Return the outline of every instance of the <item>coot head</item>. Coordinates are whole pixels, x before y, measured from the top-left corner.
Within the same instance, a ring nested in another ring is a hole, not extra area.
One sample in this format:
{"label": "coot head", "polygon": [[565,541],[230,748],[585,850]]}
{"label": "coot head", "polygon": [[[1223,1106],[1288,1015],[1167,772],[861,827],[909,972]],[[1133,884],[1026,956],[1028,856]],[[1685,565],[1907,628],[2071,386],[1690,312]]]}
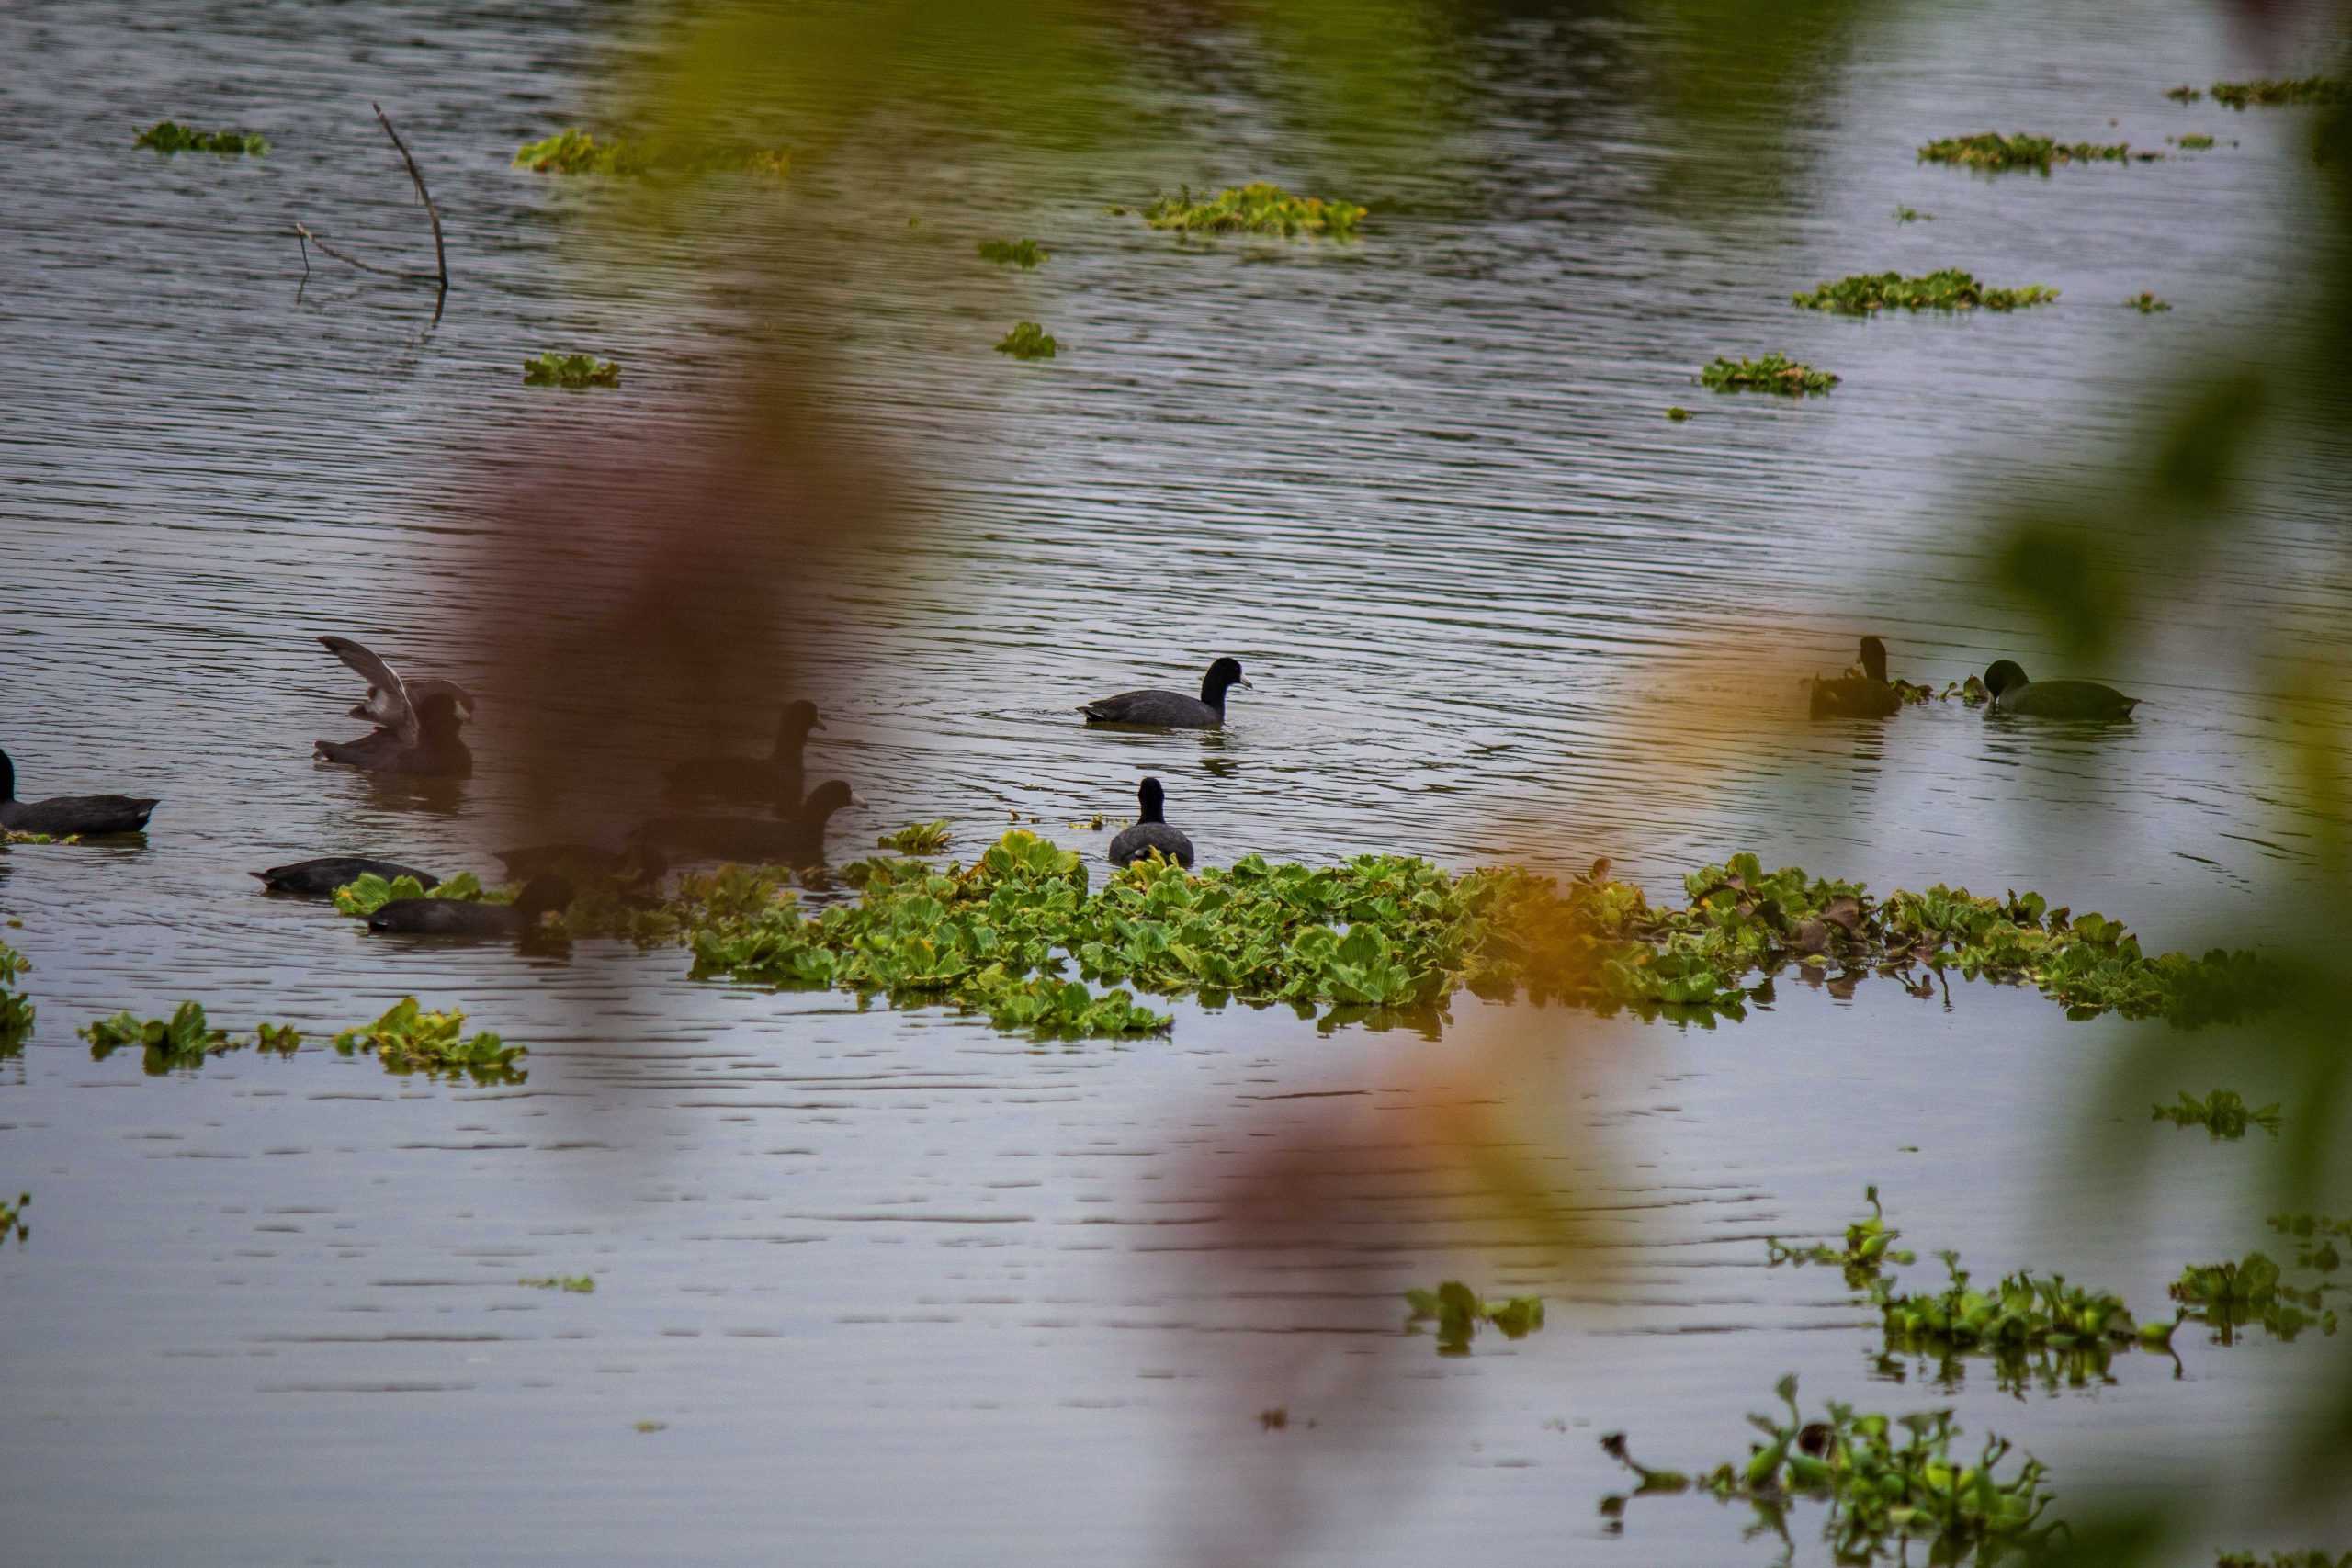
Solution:
{"label": "coot head", "polygon": [[1860,660],[1869,680],[1884,684],[1887,680],[1887,665],[1885,647],[1881,639],[1874,636],[1867,636],[1860,638]]}
{"label": "coot head", "polygon": [[1147,776],[1141,780],[1138,790],[1140,809],[1139,823],[1153,823],[1165,821],[1163,814],[1165,795],[1160,782],[1155,777]]}
{"label": "coot head", "polygon": [[1223,694],[1230,687],[1238,683],[1247,689],[1254,689],[1245,677],[1239,660],[1228,656],[1216,659],[1206,671],[1202,688],[1202,700],[1213,705],[1221,705]]}
{"label": "coot head", "polygon": [[826,728],[814,703],[804,699],[788,704],[783,711],[779,725],[778,744],[781,749],[793,741],[803,740],[813,730]]}
{"label": "coot head", "polygon": [[808,795],[803,807],[803,818],[808,820],[821,821],[836,811],[856,803],[847,782],[836,779],[828,781],[820,784]]}
{"label": "coot head", "polygon": [[2004,691],[2029,684],[2029,678],[2020,666],[2013,660],[2004,660],[1994,662],[1985,671],[1984,682],[1991,697],[1997,699]]}

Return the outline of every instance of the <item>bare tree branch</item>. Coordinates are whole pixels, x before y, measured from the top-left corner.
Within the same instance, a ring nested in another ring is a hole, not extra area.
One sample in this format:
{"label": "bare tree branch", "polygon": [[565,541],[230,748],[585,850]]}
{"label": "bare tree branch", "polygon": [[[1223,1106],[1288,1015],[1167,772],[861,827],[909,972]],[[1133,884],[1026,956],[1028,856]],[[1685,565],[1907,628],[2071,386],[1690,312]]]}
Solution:
{"label": "bare tree branch", "polygon": [[404,281],[434,281],[446,295],[448,280],[441,220],[418,166],[401,137],[379,105],[370,104],[408,169],[419,197],[427,210],[435,247],[436,270],[433,272],[383,266],[362,259],[333,246],[299,220],[292,226],[303,246],[304,275],[309,274],[308,247],[315,243],[323,254],[363,270]]}

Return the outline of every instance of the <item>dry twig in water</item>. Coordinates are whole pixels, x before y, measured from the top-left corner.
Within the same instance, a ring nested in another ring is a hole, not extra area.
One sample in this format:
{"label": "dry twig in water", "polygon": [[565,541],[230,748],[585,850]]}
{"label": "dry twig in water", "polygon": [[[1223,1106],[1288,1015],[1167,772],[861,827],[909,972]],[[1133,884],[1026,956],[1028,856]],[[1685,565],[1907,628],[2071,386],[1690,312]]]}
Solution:
{"label": "dry twig in water", "polygon": [[371,102],[371,107],[406,165],[431,223],[436,255],[436,270],[432,272],[381,266],[334,248],[302,223],[297,221],[292,226],[303,246],[305,276],[309,274],[308,247],[315,243],[322,253],[362,270],[407,281],[433,281],[445,295],[448,278],[440,218],[416,163],[401,137],[379,106]]}

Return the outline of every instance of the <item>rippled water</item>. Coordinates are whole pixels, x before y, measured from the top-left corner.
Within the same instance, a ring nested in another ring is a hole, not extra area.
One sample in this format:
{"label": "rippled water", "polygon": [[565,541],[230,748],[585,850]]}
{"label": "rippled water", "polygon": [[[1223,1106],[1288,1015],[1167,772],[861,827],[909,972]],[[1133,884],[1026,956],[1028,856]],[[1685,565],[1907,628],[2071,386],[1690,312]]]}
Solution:
{"label": "rippled water", "polygon": [[[0,1079],[0,1187],[32,1189],[31,1243],[0,1254],[0,1532],[32,1562],[805,1561],[1180,1560],[1293,1460],[1340,1518],[1302,1557],[1404,1562],[1441,1548],[1529,1558],[1747,1563],[1775,1553],[1706,1503],[1639,1505],[1616,1540],[1593,1508],[1616,1481],[1592,1437],[1626,1427],[1653,1463],[1727,1458],[1783,1369],[1815,1394],[1910,1404],[1834,1277],[1763,1268],[1762,1235],[1835,1230],[1874,1179],[1921,1247],[1961,1247],[1981,1271],[2052,1265],[2152,1307],[2184,1261],[2250,1247],[2236,1149],[2165,1130],[2156,1192],[2052,1138],[2126,1034],[2013,992],[1802,994],[1735,1030],[1569,1026],[1523,1066],[1529,1102],[1573,1091],[1549,1168],[1590,1229],[1580,1256],[1526,1244],[1419,1112],[1496,1086],[1453,1081],[1464,1046],[1182,1004],[1169,1043],[1046,1051],[951,1017],[685,983],[677,956],[582,947],[568,960],[405,947],[254,890],[246,870],[333,849],[472,866],[524,805],[498,751],[501,684],[462,652],[482,602],[463,501],[507,446],[689,411],[728,357],[684,255],[624,274],[578,259],[582,197],[506,167],[513,147],[594,107],[606,11],[89,7],[0,15],[0,152],[11,173],[0,457],[0,728],[28,795],[109,787],[165,796],[146,846],[0,851],[0,892],[42,1027]],[[859,785],[838,841],[942,815],[969,848],[1019,813],[1093,853],[1149,769],[1206,858],[1611,856],[1655,888],[1739,847],[1878,886],[2034,886],[2174,944],[2259,938],[2313,830],[2266,780],[2248,699],[2212,663],[2250,627],[2342,626],[2338,493],[2267,496],[2237,567],[2110,671],[2149,705],[2123,734],[1996,726],[1956,706],[1792,730],[1768,750],[1721,717],[1722,645],[1793,683],[1879,631],[1901,672],[1946,681],[2006,654],[2048,667],[2023,615],[1973,588],[1971,526],[1996,483],[2063,484],[2137,433],[2121,415],[2182,352],[2258,331],[2297,283],[2286,224],[2301,118],[2176,107],[2159,91],[2252,66],[2199,11],[2053,17],[2011,6],[1867,39],[1850,87],[1796,116],[1802,185],[1705,231],[1640,203],[1674,158],[1668,129],[1590,96],[1557,60],[1640,53],[1635,28],[1498,21],[1458,65],[1485,128],[1364,197],[1381,216],[1361,246],[1182,250],[1100,209],[1168,186],[1261,175],[1321,187],[1316,156],[1242,113],[1158,116],[1182,136],[1053,176],[1041,209],[1000,215],[1056,249],[1041,274],[854,317],[863,429],[918,458],[925,530],[845,566],[816,673],[829,724],[810,764]],[[2261,1458],[2259,1420],[2335,1347],[2183,1339],[2181,1359],[2122,1358],[2112,1386],[2011,1400],[1979,1366],[1950,1397],[2049,1460],[2067,1503],[2131,1496],[2144,1461],[2207,1455],[2213,1507]],[[527,1088],[478,1092],[406,1083],[321,1050],[152,1081],[72,1038],[87,1017],[199,996],[232,1028],[266,1016],[330,1033],[413,990],[530,1044]],[[304,760],[356,693],[311,638],[334,629],[481,691],[478,776],[445,798],[378,786]],[[1366,1235],[1230,1257],[1209,1223],[1266,1149],[1338,1135]],[[1853,322],[1792,311],[1789,290],[1862,267],[1949,265],[2065,292],[2032,317]],[[1995,125],[2151,143],[2198,128],[2225,138],[2204,157],[1986,183],[1909,162],[1920,138]],[[400,119],[444,206],[457,287],[436,328],[428,296],[300,260],[288,221],[413,264],[424,234],[366,101]],[[1544,1333],[1453,1362],[1394,1332],[1401,1290],[1453,1274],[1553,1303]],[[1218,652],[1252,671],[1220,736],[1102,736],[1075,723],[1078,701],[1146,682],[1190,688]],[[1710,355],[1781,348],[1846,377],[1802,408],[1702,394],[1687,378]],[[131,154],[131,130],[161,115],[266,131],[261,162]],[[625,362],[622,391],[562,404],[515,385],[516,358],[580,346]],[[986,352],[1015,316],[1046,321],[1069,352],[1034,369]],[[966,245],[950,159],[907,202]],[[1305,1339],[1326,1381],[1293,1385],[1260,1363]],[[620,775],[582,781],[583,818],[638,788]],[[593,1296],[517,1288],[518,1276],[586,1272]],[[2145,319],[2113,303],[2145,288],[2177,308]],[[1408,1369],[1351,1407],[1351,1377]]]}

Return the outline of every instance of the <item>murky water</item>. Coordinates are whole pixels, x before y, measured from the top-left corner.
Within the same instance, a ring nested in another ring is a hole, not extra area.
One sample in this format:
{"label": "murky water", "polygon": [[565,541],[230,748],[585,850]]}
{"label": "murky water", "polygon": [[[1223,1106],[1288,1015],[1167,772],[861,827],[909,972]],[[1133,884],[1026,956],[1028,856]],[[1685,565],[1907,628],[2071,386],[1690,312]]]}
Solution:
{"label": "murky water", "polygon": [[[1486,1011],[1442,1043],[1182,1004],[1170,1042],[1043,1051],[961,1020],[684,982],[679,957],[582,946],[568,960],[375,942],[315,907],[259,897],[245,871],[330,849],[475,867],[520,802],[498,753],[499,682],[460,653],[481,604],[459,496],[508,445],[691,409],[729,353],[677,257],[618,276],[567,245],[584,197],[505,166],[516,143],[582,117],[611,59],[601,7],[493,17],[369,8],[11,11],[0,20],[0,153],[10,171],[0,457],[0,728],[27,796],[104,787],[164,796],[146,847],[0,851],[0,893],[42,1026],[0,1079],[0,1188],[33,1190],[30,1244],[0,1253],[0,1532],[28,1562],[1182,1561],[1292,1466],[1336,1517],[1301,1560],[1771,1561],[1708,1503],[1637,1505],[1619,1540],[1593,1506],[1618,1482],[1592,1438],[1625,1427],[1653,1463],[1732,1457],[1775,1377],[1895,1409],[1947,1398],[2050,1461],[2065,1505],[2132,1498],[2147,1462],[2200,1455],[2225,1544],[2294,1533],[2227,1512],[2275,1411],[2337,1346],[2182,1343],[2082,1392],[1899,1386],[1834,1277],[1764,1267],[1764,1235],[1834,1231],[1874,1179],[1921,1247],[1960,1247],[1979,1272],[2054,1266],[2154,1312],[2180,1266],[2261,1243],[2238,1149],[2159,1127],[2161,1182],[2075,1155],[2065,1130],[2127,1032],[1984,987],[1924,1004],[1876,985],[1847,1002],[1799,990],[1739,1029],[1571,1025],[1521,1066],[1527,1103],[1560,1105],[1548,1168],[1590,1229],[1582,1254],[1527,1244],[1419,1113],[1497,1086],[1453,1077]],[[968,849],[1020,813],[1093,852],[1148,769],[1207,859],[1609,854],[1655,887],[1737,848],[1887,886],[2022,886],[2125,917],[2162,945],[2260,940],[2278,896],[2303,885],[2312,827],[2266,783],[2251,705],[2211,663],[2249,625],[2341,626],[2352,591],[2332,566],[2341,493],[2269,496],[2233,573],[2108,676],[2149,700],[2124,734],[2002,728],[1952,705],[1725,755],[1713,641],[1795,680],[1880,631],[1903,673],[1950,680],[2005,654],[2048,667],[2019,615],[1971,586],[1971,508],[2019,470],[2062,484],[2137,431],[2122,415],[2180,351],[2257,330],[2296,283],[2283,226],[2301,119],[2170,106],[2160,89],[2250,66],[2199,10],[2053,18],[2011,6],[1871,38],[1851,84],[1790,131],[1818,156],[1804,186],[1710,231],[1638,204],[1670,156],[1667,129],[1580,96],[1559,57],[1640,49],[1626,28],[1497,24],[1459,66],[1492,123],[1367,198],[1386,217],[1358,248],[1184,252],[1100,210],[1184,179],[1325,182],[1313,155],[1238,113],[1184,125],[1181,145],[1057,173],[1043,209],[994,215],[1056,249],[1043,273],[861,318],[869,432],[920,459],[928,528],[837,582],[811,773],[858,784],[839,841],[944,815]],[[268,1017],[329,1034],[407,992],[458,1005],[532,1050],[527,1088],[477,1092],[405,1083],[320,1049],[153,1081],[72,1038],[88,1018],[198,996],[232,1029]],[[433,807],[305,761],[356,693],[311,637],[340,630],[481,691],[478,777]],[[1235,1253],[1210,1223],[1264,1151],[1311,1138],[1351,1148],[1366,1239]],[[1951,265],[2065,291],[2030,318],[1853,322],[1791,310],[1789,290],[1862,267]],[[2202,158],[1989,183],[1909,162],[1918,139],[1996,125],[2145,142],[2199,128],[2225,140]],[[400,118],[443,203],[458,288],[433,330],[429,297],[299,259],[288,221],[413,262],[425,242],[368,98]],[[1545,1331],[1453,1362],[1395,1330],[1402,1290],[1452,1274],[1552,1303]],[[1145,682],[1186,687],[1227,651],[1253,671],[1222,736],[1102,736],[1075,723],[1077,702]],[[1846,377],[1826,403],[1716,399],[1687,381],[1710,355],[1776,347]],[[131,130],[162,115],[266,130],[266,161],[133,156]],[[560,405],[516,386],[515,359],[578,346],[624,361],[623,390]],[[1069,347],[1049,368],[987,353],[1024,315]],[[626,811],[639,779],[589,781],[579,812]],[[590,1296],[518,1288],[518,1277],[582,1272]],[[1645,700],[1689,685],[1680,735]],[[2177,308],[2145,319],[2115,303],[2145,288]],[[952,167],[907,205],[946,214]],[[1273,1367],[1306,1343],[1315,1379]]]}

